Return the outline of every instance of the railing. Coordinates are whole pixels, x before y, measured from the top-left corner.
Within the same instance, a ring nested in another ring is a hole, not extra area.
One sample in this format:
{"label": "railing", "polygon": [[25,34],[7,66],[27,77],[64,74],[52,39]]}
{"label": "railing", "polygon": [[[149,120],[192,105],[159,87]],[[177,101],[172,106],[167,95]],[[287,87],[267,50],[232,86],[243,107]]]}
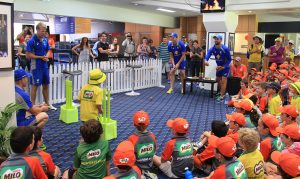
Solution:
{"label": "railing", "polygon": [[[113,72],[106,74],[107,78],[105,82],[101,85],[104,88],[110,89],[112,94],[124,92],[132,90],[132,77],[131,68],[126,67],[128,64],[135,65],[141,64],[144,67],[135,69],[135,89],[143,89],[158,86],[162,86],[161,81],[162,65],[161,60],[157,59],[150,59],[148,60],[112,60],[112,61],[97,63],[99,62],[91,63],[67,64],[59,64],[54,66],[54,68],[50,68],[49,102],[52,104],[66,102],[65,85],[65,77],[62,71],[67,70],[71,71],[78,70],[82,70],[82,75],[74,76],[73,83],[73,99],[77,99],[78,94],[82,86],[88,83],[88,78],[90,69],[99,68],[102,70],[113,70]],[[41,88],[37,98],[39,102],[44,102],[41,93]]]}

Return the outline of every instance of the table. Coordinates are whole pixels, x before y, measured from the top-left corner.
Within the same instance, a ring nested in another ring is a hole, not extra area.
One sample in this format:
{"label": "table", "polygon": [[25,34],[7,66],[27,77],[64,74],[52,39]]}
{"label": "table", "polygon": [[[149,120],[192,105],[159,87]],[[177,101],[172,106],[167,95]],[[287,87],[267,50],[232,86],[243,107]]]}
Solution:
{"label": "table", "polygon": [[186,88],[186,83],[187,81],[191,82],[190,88],[190,92],[194,91],[193,90],[193,82],[195,82],[210,83],[211,85],[211,93],[210,97],[213,98],[214,88],[215,83],[217,83],[217,81],[213,79],[197,78],[193,78],[187,77],[189,78],[185,78],[183,84],[183,94],[185,94]]}

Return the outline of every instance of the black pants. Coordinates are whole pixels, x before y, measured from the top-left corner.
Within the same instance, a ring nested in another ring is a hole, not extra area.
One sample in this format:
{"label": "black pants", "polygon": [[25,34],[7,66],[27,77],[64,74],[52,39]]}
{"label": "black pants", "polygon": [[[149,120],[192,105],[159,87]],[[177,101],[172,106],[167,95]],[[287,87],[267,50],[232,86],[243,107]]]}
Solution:
{"label": "black pants", "polygon": [[192,63],[190,59],[188,60],[186,60],[186,64],[185,73],[186,77],[192,76],[191,75],[191,63]]}
{"label": "black pants", "polygon": [[199,77],[199,74],[202,73],[203,73],[203,60],[192,60],[191,63],[191,75],[192,77],[195,76]]}

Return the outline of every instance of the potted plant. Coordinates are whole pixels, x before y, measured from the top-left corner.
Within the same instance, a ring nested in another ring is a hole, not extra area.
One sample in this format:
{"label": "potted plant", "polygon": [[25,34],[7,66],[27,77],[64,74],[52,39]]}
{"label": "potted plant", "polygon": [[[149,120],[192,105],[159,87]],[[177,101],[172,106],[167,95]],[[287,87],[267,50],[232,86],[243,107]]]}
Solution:
{"label": "potted plant", "polygon": [[13,114],[15,112],[20,109],[22,109],[22,106],[18,104],[9,103],[3,110],[4,111],[0,111],[0,164],[4,161],[5,161],[8,156],[9,156],[11,152],[10,143],[10,137],[11,133],[15,127],[9,127],[7,126],[10,121]]}

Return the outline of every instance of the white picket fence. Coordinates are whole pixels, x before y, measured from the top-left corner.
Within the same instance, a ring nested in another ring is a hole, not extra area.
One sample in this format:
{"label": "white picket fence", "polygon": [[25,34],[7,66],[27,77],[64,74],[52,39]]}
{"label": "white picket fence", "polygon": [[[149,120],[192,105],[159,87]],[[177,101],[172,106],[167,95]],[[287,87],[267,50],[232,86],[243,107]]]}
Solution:
{"label": "white picket fence", "polygon": [[[157,86],[160,87],[162,86],[162,64],[161,60],[157,59],[151,59],[147,60],[131,60],[133,61],[114,60],[109,62],[93,63],[66,64],[60,64],[54,66],[54,70],[50,69],[49,101],[52,104],[66,102],[65,85],[66,76],[61,72],[64,70],[73,71],[78,70],[82,70],[82,75],[75,76],[73,82],[73,99],[77,99],[78,94],[82,86],[88,83],[89,71],[92,69],[99,68],[102,70],[107,70],[111,69],[113,72],[107,74],[106,82],[102,84],[102,88],[110,89],[112,94],[115,93],[127,92],[132,90],[132,75],[131,68],[125,66],[129,65],[142,65],[142,68],[135,69],[135,90],[148,88]],[[41,89],[37,97],[39,102],[43,102],[43,99]]]}

